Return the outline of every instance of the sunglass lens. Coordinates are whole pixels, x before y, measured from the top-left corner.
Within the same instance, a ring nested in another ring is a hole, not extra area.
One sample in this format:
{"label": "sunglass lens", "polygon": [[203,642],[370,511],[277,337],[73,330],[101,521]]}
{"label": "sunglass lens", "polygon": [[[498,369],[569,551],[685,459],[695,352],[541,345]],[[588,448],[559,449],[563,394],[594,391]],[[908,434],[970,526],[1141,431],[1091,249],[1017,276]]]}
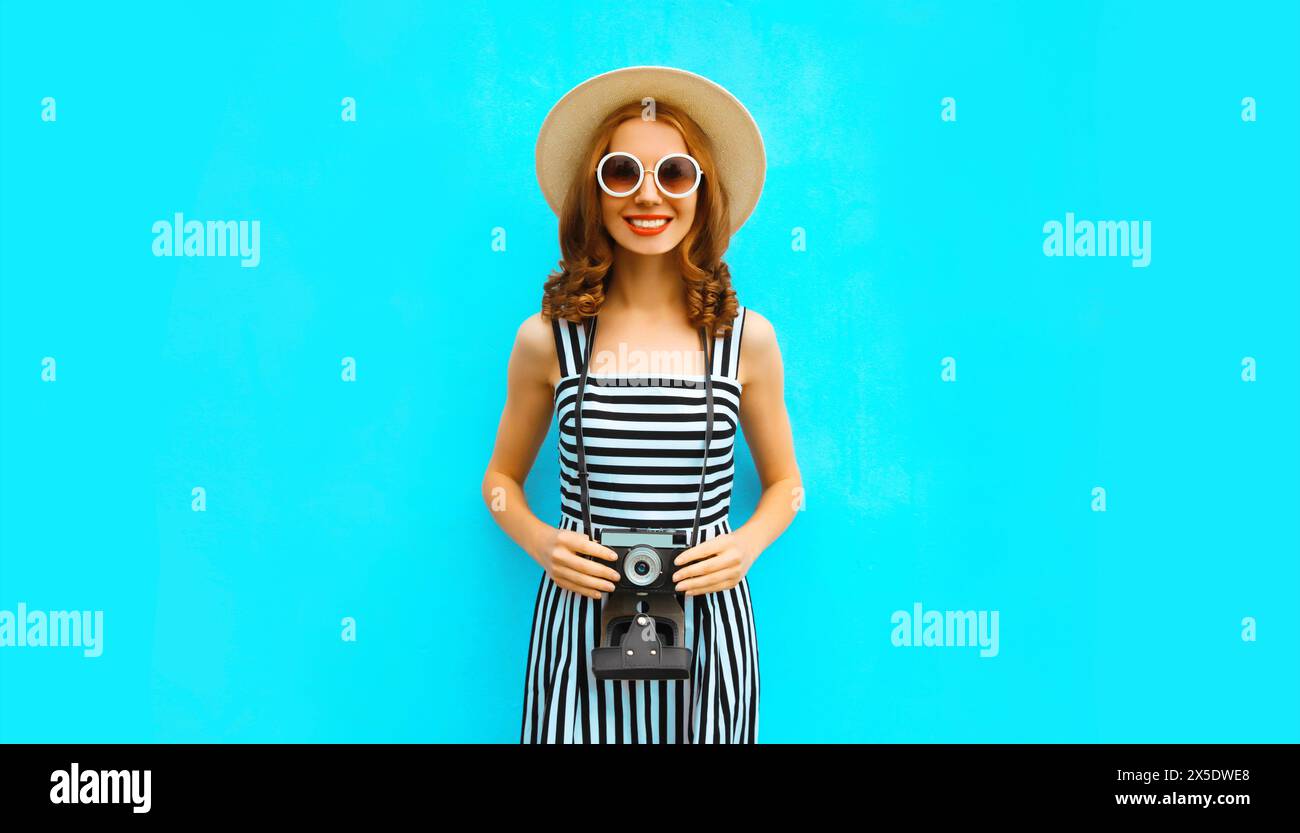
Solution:
{"label": "sunglass lens", "polygon": [[673,157],[663,162],[658,169],[658,179],[661,188],[668,194],[684,194],[692,189],[696,182],[696,169],[689,159],[682,157]]}
{"label": "sunglass lens", "polygon": [[635,160],[625,155],[618,155],[609,157],[603,164],[601,170],[601,178],[608,189],[620,193],[630,191],[637,186],[640,176],[640,170]]}

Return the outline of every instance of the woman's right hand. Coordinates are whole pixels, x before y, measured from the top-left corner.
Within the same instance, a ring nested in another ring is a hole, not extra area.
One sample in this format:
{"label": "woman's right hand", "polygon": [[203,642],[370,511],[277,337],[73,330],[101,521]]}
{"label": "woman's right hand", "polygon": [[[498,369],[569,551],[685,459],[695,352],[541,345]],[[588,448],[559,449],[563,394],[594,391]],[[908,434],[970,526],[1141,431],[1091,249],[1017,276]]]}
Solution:
{"label": "woman's right hand", "polygon": [[556,528],[547,528],[534,556],[554,582],[564,588],[599,601],[603,592],[612,592],[620,576],[615,570],[585,556],[592,555],[610,561],[617,561],[617,555],[613,550],[598,543],[582,532]]}

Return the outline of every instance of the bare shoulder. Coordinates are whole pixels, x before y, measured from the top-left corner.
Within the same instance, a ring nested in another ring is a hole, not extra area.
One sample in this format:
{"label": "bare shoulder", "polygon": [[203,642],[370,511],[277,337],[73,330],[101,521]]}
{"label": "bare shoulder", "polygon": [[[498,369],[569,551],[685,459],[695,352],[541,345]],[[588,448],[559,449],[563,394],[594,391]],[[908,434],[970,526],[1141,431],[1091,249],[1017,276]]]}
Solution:
{"label": "bare shoulder", "polygon": [[517,329],[516,342],[519,348],[533,354],[540,355],[554,346],[551,323],[543,317],[541,312],[535,312],[523,320]]}
{"label": "bare shoulder", "polygon": [[529,377],[553,383],[558,380],[559,371],[552,325],[539,311],[525,318],[517,329],[513,354],[513,361],[517,362],[517,369]]}
{"label": "bare shoulder", "polygon": [[740,343],[740,357],[739,368],[741,385],[747,384],[749,380],[765,377],[780,372],[781,360],[775,329],[771,322],[764,316],[750,308],[746,308]]}

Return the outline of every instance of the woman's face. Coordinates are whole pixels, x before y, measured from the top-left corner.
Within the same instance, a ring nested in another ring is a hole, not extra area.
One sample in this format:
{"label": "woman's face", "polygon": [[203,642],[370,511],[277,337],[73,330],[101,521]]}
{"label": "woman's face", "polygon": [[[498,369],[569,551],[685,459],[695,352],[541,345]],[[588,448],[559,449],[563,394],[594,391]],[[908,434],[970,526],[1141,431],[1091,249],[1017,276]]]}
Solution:
{"label": "woman's face", "polygon": [[[622,122],[614,131],[607,152],[626,152],[638,157],[646,173],[639,190],[625,197],[612,197],[601,188],[600,193],[604,225],[617,245],[637,254],[656,255],[672,251],[692,227],[700,189],[681,199],[664,196],[659,190],[652,172],[657,162],[667,154],[688,152],[684,139],[676,128],[664,122],[634,118]],[[701,181],[700,188],[706,187],[707,183]]]}

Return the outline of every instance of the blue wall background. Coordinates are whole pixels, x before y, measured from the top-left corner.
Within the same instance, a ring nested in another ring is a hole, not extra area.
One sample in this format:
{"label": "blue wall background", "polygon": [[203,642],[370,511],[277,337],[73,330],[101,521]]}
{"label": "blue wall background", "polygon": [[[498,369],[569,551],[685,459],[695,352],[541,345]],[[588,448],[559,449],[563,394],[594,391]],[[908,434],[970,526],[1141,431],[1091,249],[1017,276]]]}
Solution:
{"label": "blue wall background", "polygon": [[[353,3],[108,7],[5,3],[0,21],[0,607],[104,610],[105,653],[91,660],[72,649],[0,649],[0,740],[14,741],[517,741],[529,623],[540,570],[496,529],[478,495],[501,407],[511,338],[558,258],[554,221],[535,184],[532,143],[548,107],[576,82],[630,63],[677,65],[717,79],[746,103],[764,131],[770,172],[763,199],[728,255],[741,300],[773,320],[785,354],[789,405],[809,506],[750,572],[761,646],[761,741],[1300,741],[1300,403],[1297,262],[1299,15],[1291,3],[1235,3],[1175,12],[1161,3],[659,4],[468,4]],[[225,258],[154,258],[151,224],[180,210],[193,219],[260,219],[262,264],[253,270]],[[892,647],[890,614],[920,601],[928,608],[1000,611],[1000,654]],[[1150,219],[1153,262],[1042,256],[1043,224],[1070,211],[1084,219]],[[553,430],[527,485],[534,510],[554,522],[559,507]],[[759,491],[747,457],[740,461],[734,525],[746,519]],[[58,358],[58,382],[40,382],[41,357]],[[341,357],[357,357],[358,382],[339,381]],[[357,617],[358,642],[340,640],[341,617]],[[1242,357],[1258,359],[1258,382],[1240,381]],[[940,382],[942,357],[958,359],[958,381]],[[207,512],[190,511],[192,486],[208,489]],[[40,121],[42,97],[57,98],[57,123]],[[339,119],[343,96],[357,98],[357,123]],[[940,121],[941,97],[957,99],[957,122]],[[1258,122],[1240,119],[1242,97],[1257,98]],[[1092,487],[1107,489],[1107,512],[1090,511]],[[807,229],[807,252],[791,251],[791,228]],[[1258,620],[1258,642],[1241,640],[1242,618]],[[496,226],[507,230],[507,251],[491,251]]]}

